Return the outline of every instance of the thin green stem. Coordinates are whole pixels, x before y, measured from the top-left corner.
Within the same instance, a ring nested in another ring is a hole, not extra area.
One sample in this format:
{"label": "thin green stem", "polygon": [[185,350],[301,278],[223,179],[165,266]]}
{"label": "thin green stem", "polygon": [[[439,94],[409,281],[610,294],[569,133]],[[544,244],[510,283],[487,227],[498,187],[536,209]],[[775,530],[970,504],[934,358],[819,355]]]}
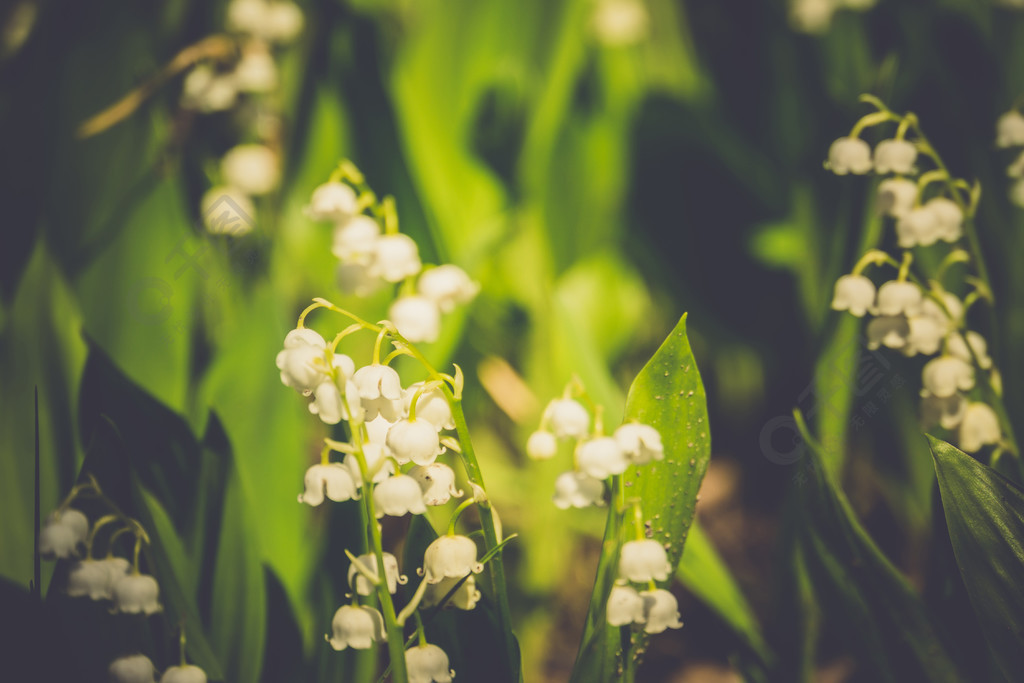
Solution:
{"label": "thin green stem", "polygon": [[[393,602],[387,586],[387,580],[382,580],[377,587],[377,592],[385,625],[389,654],[391,661],[393,683],[406,683],[408,679],[405,660],[404,639],[402,629],[398,626]],[[357,431],[354,437],[356,441],[356,450],[355,454],[363,481],[363,510],[365,517],[365,526],[369,527],[372,550],[375,556],[379,575],[383,578],[384,571],[383,548],[381,533],[375,513],[372,492],[372,483],[369,477],[362,444],[361,434]]]}
{"label": "thin green stem", "polygon": [[[493,557],[490,569],[492,595],[495,600],[505,642],[506,665],[503,670],[511,671],[519,666],[513,632],[502,558],[500,554]],[[443,384],[441,388],[452,409],[452,413],[462,450],[461,456],[469,481],[486,490],[470,436],[461,400],[456,400],[449,386]],[[487,550],[494,548],[499,544],[495,526],[494,515],[488,502],[478,505],[478,510]]]}

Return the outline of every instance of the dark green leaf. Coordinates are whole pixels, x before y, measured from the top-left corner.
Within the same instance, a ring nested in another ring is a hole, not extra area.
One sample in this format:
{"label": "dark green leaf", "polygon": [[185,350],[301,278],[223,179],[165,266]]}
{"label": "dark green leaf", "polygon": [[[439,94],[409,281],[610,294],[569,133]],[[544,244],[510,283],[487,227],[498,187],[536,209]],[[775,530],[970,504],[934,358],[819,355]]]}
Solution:
{"label": "dark green leaf", "polygon": [[952,683],[963,680],[938,637],[923,603],[902,575],[888,560],[860,524],[844,494],[834,482],[825,465],[820,446],[810,435],[801,415],[796,413],[797,421],[808,448],[807,479],[801,487],[806,523],[803,527],[802,554],[825,615],[838,615],[835,622],[866,660],[878,680],[900,683],[907,680]]}
{"label": "dark green leaf", "polygon": [[1008,479],[947,443],[929,436],[943,507],[956,560],[983,632],[1000,668],[1009,680],[1017,680],[1024,666],[1024,539],[1024,493]]}

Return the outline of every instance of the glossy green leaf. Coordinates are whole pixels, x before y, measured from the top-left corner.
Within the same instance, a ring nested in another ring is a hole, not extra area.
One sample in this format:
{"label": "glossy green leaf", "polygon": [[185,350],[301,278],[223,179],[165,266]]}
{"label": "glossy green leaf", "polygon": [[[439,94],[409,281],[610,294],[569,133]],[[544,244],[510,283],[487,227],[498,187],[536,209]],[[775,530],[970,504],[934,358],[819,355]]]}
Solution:
{"label": "glossy green leaf", "polygon": [[858,520],[844,494],[827,470],[820,446],[810,435],[801,415],[797,413],[797,422],[807,445],[806,477],[800,487],[806,524],[802,525],[802,556],[825,615],[836,615],[836,624],[865,660],[876,680],[898,683],[908,680],[951,683],[964,680],[947,653],[919,596],[875,544]]}
{"label": "glossy green leaf", "polygon": [[956,560],[982,630],[1000,668],[1009,680],[1016,680],[1024,668],[1024,571],[1024,492],[1008,479],[947,443],[929,436],[943,507]]}
{"label": "glossy green leaf", "polygon": [[[627,397],[625,420],[649,424],[661,432],[665,453],[665,460],[629,469],[621,477],[625,498],[642,500],[643,515],[650,537],[665,543],[672,566],[677,567],[693,519],[697,493],[710,459],[710,440],[704,389],[686,334],[685,314],[665,341],[635,379]],[[608,627],[605,620],[605,604],[616,576],[622,521],[613,501],[603,542],[604,547],[585,625],[583,639],[571,680],[580,683],[595,683],[620,679],[624,666],[633,666],[631,662],[623,662],[623,647],[629,637],[629,629]]]}

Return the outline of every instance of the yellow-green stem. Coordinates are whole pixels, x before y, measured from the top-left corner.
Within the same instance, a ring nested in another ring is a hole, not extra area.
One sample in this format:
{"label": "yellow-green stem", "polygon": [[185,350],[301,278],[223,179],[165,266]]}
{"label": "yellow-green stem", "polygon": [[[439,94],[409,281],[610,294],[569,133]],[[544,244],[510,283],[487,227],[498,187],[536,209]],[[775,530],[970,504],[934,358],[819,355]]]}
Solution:
{"label": "yellow-green stem", "polygon": [[[404,643],[404,635],[397,623],[394,605],[385,579],[377,587],[377,592],[385,625],[389,655],[391,661],[392,677],[393,683],[407,683]],[[363,508],[365,526],[369,527],[372,550],[375,556],[379,575],[383,580],[384,568],[382,537],[375,513],[372,492],[373,485],[369,477],[360,434],[357,430],[354,436],[356,443],[356,450],[355,454],[363,481]]]}

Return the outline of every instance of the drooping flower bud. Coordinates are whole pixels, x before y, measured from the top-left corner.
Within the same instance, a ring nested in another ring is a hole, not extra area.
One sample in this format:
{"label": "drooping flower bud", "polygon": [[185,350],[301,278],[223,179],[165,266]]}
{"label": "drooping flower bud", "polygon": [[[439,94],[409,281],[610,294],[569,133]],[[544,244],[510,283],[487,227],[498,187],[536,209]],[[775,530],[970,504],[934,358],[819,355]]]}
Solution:
{"label": "drooping flower bud", "polygon": [[611,589],[606,609],[606,622],[612,626],[621,626],[644,622],[644,600],[633,587],[617,585]]}
{"label": "drooping flower bud", "polygon": [[115,659],[108,667],[108,674],[112,683],[155,683],[155,667],[149,658],[141,654],[136,654]]}
{"label": "drooping flower bud", "polygon": [[455,672],[449,668],[449,660],[447,655],[440,647],[430,644],[412,646],[405,653],[409,683],[451,683]]}
{"label": "drooping flower bud", "polygon": [[614,475],[623,473],[630,464],[626,454],[621,447],[616,439],[609,437],[599,437],[578,443],[576,451],[577,462],[580,470],[593,478],[602,480]]}
{"label": "drooping flower bud", "polygon": [[449,501],[452,496],[459,497],[463,496],[463,491],[455,487],[455,472],[446,464],[436,462],[425,466],[415,466],[408,471],[408,475],[414,478],[419,484],[423,493],[424,503],[429,506],[443,505]]}
{"label": "drooping flower bud", "polygon": [[590,424],[590,417],[586,410],[579,402],[572,399],[555,399],[550,402],[545,411],[552,432],[559,438],[571,438],[580,439],[586,435]]}
{"label": "drooping flower bud", "polygon": [[664,450],[660,433],[653,426],[637,423],[626,423],[617,428],[614,434],[614,438],[626,455],[632,464],[645,464],[655,460],[664,460]]}
{"label": "drooping flower bud", "polygon": [[650,634],[660,633],[669,628],[677,629],[683,626],[681,621],[676,598],[669,591],[662,589],[657,589],[639,592],[643,600],[645,621],[644,630]]}
{"label": "drooping flower bud", "polygon": [[843,137],[834,141],[829,150],[829,168],[837,175],[845,175],[849,173],[861,175],[868,173],[873,168],[871,150],[868,144],[859,138],[853,137]]}
{"label": "drooping flower bud", "polygon": [[602,504],[604,495],[604,484],[602,480],[594,478],[582,472],[570,471],[559,475],[555,482],[554,504],[561,509],[566,509],[570,507],[581,508]]}
{"label": "drooping flower bud", "polygon": [[323,503],[325,496],[333,501],[340,502],[359,498],[356,483],[347,467],[339,463],[315,464],[307,470],[304,481],[305,487],[304,492],[298,496],[298,501],[312,506],[317,506]]}
{"label": "drooping flower bud", "polygon": [[633,582],[643,583],[653,580],[662,581],[667,580],[671,567],[664,547],[656,541],[651,539],[629,541],[624,543],[621,552],[619,566],[619,575]]}
{"label": "drooping flower bud", "polygon": [[416,480],[406,474],[397,474],[376,485],[373,491],[373,498],[376,509],[376,516],[379,518],[385,515],[394,516],[402,516],[408,513],[415,514],[422,514],[426,512],[426,508],[420,487]]}
{"label": "drooping flower bud", "polygon": [[139,574],[129,574],[118,579],[113,585],[112,590],[113,594],[114,610],[123,613],[140,613],[148,615],[161,611],[162,607],[158,601],[159,593],[159,586],[154,576]]}
{"label": "drooping flower bud", "polygon": [[457,535],[445,535],[436,539],[429,545],[424,554],[424,565],[419,572],[428,583],[437,583],[446,578],[460,578],[471,573],[480,573],[483,569],[483,565],[477,561],[477,547],[473,540],[465,536]]}
{"label": "drooping flower bud", "polygon": [[383,619],[382,615],[374,608],[366,606],[345,605],[337,610],[332,620],[332,636],[327,638],[333,650],[340,651],[350,647],[354,649],[369,649],[375,641],[382,641],[386,638]]}

